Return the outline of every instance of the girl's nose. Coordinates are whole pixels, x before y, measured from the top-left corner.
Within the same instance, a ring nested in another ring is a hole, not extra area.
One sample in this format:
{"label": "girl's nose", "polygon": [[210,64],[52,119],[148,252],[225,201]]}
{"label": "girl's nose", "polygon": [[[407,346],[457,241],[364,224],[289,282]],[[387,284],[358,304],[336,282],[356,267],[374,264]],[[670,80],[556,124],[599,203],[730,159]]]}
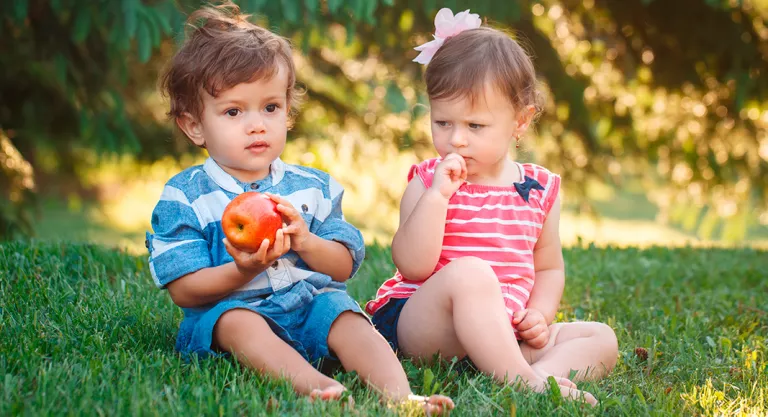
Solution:
{"label": "girl's nose", "polygon": [[451,134],[450,140],[450,144],[454,147],[459,148],[466,147],[467,143],[466,142],[465,136],[460,129],[454,129]]}

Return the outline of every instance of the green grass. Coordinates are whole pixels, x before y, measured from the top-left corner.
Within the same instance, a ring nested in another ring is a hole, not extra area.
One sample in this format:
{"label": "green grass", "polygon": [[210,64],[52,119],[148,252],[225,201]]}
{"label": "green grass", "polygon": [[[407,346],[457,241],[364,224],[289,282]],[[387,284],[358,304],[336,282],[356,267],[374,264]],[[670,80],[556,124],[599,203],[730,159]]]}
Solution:
{"label": "green grass", "polygon": [[[312,403],[296,396],[285,382],[263,379],[226,358],[186,363],[172,350],[181,313],[165,293],[154,288],[144,259],[106,248],[74,243],[8,242],[0,245],[0,415],[323,415],[394,415],[350,372],[335,375],[351,389],[356,402],[353,413],[336,403]],[[614,373],[602,382],[579,384],[596,395],[602,404],[594,410],[549,395],[503,389],[479,373],[458,373],[450,362],[423,369],[409,362],[404,364],[415,391],[425,393],[438,392],[452,396],[459,406],[452,416],[498,415],[722,415],[768,415],[768,363],[766,345],[768,330],[768,253],[749,249],[722,250],[650,248],[646,250],[584,247],[565,250],[568,277],[560,320],[600,320],[615,328],[620,342],[620,360]],[[379,283],[390,276],[392,269],[387,248],[371,247],[362,271],[350,285],[350,293],[362,303],[373,294]],[[634,351],[640,346],[648,351],[647,361],[639,358]]]}

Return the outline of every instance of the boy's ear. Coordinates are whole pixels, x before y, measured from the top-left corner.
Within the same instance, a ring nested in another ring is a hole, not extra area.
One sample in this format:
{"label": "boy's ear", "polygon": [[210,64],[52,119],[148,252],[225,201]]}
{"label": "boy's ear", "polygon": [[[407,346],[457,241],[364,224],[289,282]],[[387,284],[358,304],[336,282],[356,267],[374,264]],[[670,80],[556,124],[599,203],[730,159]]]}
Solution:
{"label": "boy's ear", "polygon": [[176,118],[177,125],[194,144],[200,147],[205,147],[205,140],[203,136],[202,126],[200,122],[187,111],[180,116]]}
{"label": "boy's ear", "polygon": [[517,115],[517,134],[520,135],[524,133],[527,129],[531,123],[536,113],[536,109],[534,105],[528,105],[520,111]]}

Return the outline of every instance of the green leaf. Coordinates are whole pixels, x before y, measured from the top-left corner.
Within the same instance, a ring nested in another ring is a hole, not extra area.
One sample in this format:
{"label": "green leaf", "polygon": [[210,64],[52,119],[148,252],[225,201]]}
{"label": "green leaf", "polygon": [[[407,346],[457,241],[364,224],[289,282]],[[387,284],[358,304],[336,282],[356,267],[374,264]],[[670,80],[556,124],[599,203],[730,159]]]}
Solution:
{"label": "green leaf", "polygon": [[241,3],[241,8],[244,12],[249,13],[255,13],[260,12],[262,8],[268,0],[243,0]]}
{"label": "green leaf", "polygon": [[373,0],[352,0],[355,20],[359,21],[363,21],[365,18],[368,3],[373,2]]}
{"label": "green leaf", "polygon": [[87,37],[90,30],[91,22],[91,11],[86,8],[81,8],[77,13],[75,17],[74,26],[72,36],[73,41],[77,43],[83,42]]}
{"label": "green leaf", "polygon": [[159,46],[161,39],[161,30],[156,23],[155,18],[151,15],[155,14],[151,8],[141,8],[140,11],[144,25],[148,27],[153,47]]}
{"label": "green leaf", "polygon": [[57,80],[60,84],[66,88],[67,78],[67,61],[65,57],[61,53],[57,53],[54,58],[54,73]]}
{"label": "green leaf", "polygon": [[364,7],[363,8],[363,12],[362,16],[370,25],[375,25],[376,21],[375,14],[378,4],[378,0],[368,0],[363,2]]}
{"label": "green leaf", "polygon": [[347,19],[346,22],[345,26],[346,34],[346,45],[349,46],[351,45],[355,38],[355,23],[353,19]]}
{"label": "green leaf", "polygon": [[402,112],[408,109],[408,104],[399,87],[393,82],[387,86],[385,99],[388,105],[393,112],[398,113]]}
{"label": "green leaf", "polygon": [[126,32],[125,33],[128,38],[133,38],[136,34],[138,23],[138,15],[137,17],[138,8],[135,0],[122,0],[122,9],[125,28]]}
{"label": "green leaf", "polygon": [[430,392],[433,383],[435,378],[434,374],[431,369],[427,368],[424,372],[423,387],[423,391],[426,393]]}
{"label": "green leaf", "polygon": [[151,56],[152,50],[152,40],[150,30],[146,22],[142,22],[139,26],[137,34],[138,55],[140,62],[145,63],[148,61]]}
{"label": "green leaf", "polygon": [[28,12],[28,0],[13,0],[13,16],[19,23],[23,22],[27,18]]}
{"label": "green leaf", "polygon": [[335,15],[338,11],[343,2],[343,0],[327,0],[327,3],[328,9],[330,13]]}
{"label": "green leaf", "polygon": [[282,11],[283,15],[288,22],[292,23],[296,23],[299,21],[300,15],[299,5],[297,3],[298,0],[281,0],[282,7]]}
{"label": "green leaf", "polygon": [[547,379],[549,395],[553,403],[557,404],[561,404],[563,400],[561,393],[560,387],[553,376],[549,376]]}
{"label": "green leaf", "polygon": [[319,0],[304,0],[304,4],[306,9],[311,16],[315,16],[318,10],[319,6]]}
{"label": "green leaf", "polygon": [[437,4],[436,0],[424,0],[423,3],[424,11],[427,16],[431,19],[435,18],[434,17],[433,15],[436,10],[437,6]]}
{"label": "green leaf", "polygon": [[50,0],[50,5],[52,10],[57,14],[59,14],[62,10],[62,1],[60,0]]}
{"label": "green leaf", "polygon": [[383,4],[387,6],[393,6],[394,4],[394,0],[382,0],[382,4]]}
{"label": "green leaf", "polygon": [[148,13],[154,20],[156,25],[161,31],[163,35],[170,35],[174,32],[170,23],[170,17],[165,10],[158,8],[147,8]]}

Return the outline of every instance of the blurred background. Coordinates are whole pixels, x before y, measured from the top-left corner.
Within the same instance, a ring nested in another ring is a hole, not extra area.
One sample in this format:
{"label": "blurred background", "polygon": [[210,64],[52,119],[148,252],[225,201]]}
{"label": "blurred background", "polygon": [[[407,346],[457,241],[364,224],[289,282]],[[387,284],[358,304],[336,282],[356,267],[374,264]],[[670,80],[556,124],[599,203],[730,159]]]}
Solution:
{"label": "blurred background", "polygon": [[[442,7],[477,12],[491,25],[508,29],[532,55],[547,99],[544,113],[513,158],[539,163],[562,175],[564,211],[560,229],[565,244],[630,245],[715,245],[768,247],[768,0],[590,0],[582,1],[530,0],[244,0],[236,2],[257,21],[293,41],[299,82],[309,97],[290,136],[283,160],[327,170],[346,187],[344,206],[347,219],[362,229],[367,241],[388,245],[398,222],[398,204],[410,165],[435,154],[430,141],[421,65],[412,62],[415,46],[432,38],[434,14]],[[205,152],[188,144],[166,117],[167,103],[157,90],[157,77],[183,36],[185,15],[202,3],[195,0],[1,0],[0,17],[0,236],[6,239],[29,237],[96,242],[145,254],[143,235],[165,181],[177,172],[206,158]]]}

